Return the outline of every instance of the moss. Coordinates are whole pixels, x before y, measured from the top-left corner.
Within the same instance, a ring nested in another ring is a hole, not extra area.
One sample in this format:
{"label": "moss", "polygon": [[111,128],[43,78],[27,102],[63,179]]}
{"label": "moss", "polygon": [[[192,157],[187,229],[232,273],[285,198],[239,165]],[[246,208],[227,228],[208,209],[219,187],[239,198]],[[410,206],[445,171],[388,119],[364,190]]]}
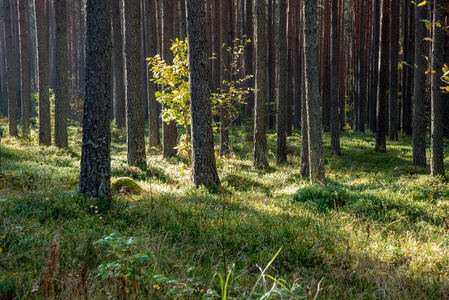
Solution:
{"label": "moss", "polygon": [[132,179],[128,177],[123,177],[115,179],[111,183],[111,191],[112,195],[121,194],[131,194],[138,195],[142,192],[142,188],[137,182]]}

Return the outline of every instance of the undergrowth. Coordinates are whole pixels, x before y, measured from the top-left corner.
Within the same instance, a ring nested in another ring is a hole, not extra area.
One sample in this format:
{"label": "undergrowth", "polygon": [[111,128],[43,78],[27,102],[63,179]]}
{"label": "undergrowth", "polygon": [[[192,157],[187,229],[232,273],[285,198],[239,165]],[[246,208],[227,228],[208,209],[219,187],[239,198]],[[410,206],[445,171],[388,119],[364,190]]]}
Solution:
{"label": "undergrowth", "polygon": [[[324,146],[327,180],[327,186],[311,186],[306,178],[301,178],[299,153],[292,151],[286,164],[279,166],[274,165],[275,133],[268,134],[270,168],[262,171],[251,169],[251,143],[244,140],[245,129],[234,129],[233,155],[216,158],[223,187],[215,191],[191,187],[189,170],[184,159],[163,160],[158,148],[152,149],[146,169],[127,167],[123,133],[115,129],[112,150],[112,178],[130,177],[139,183],[144,192],[137,196],[120,193],[108,206],[95,199],[85,198],[77,193],[80,155],[80,129],[72,125],[70,147],[66,150],[38,146],[35,131],[29,139],[4,137],[1,142],[0,155],[3,175],[0,180],[0,299],[78,298],[99,299],[111,298],[168,299],[262,299],[329,299],[368,298],[407,299],[448,299],[449,259],[449,192],[447,180],[443,177],[434,178],[428,175],[428,170],[411,167],[411,153],[410,138],[402,136],[399,141],[390,143],[385,154],[374,153],[374,134],[343,133],[341,139],[343,156],[330,157],[330,137],[324,133]],[[287,140],[292,149],[300,149],[300,132],[296,132]]]}

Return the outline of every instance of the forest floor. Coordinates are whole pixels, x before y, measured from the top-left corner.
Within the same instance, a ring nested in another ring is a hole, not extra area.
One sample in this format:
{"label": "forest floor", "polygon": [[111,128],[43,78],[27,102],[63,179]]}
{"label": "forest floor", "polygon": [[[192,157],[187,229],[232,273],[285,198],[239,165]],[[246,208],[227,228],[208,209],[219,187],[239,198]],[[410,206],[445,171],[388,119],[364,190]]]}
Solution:
{"label": "forest floor", "polygon": [[[343,132],[341,138],[342,156],[330,157],[330,135],[323,134],[327,186],[312,186],[300,176],[299,165],[300,134],[297,130],[288,140],[290,151],[288,162],[280,166],[275,165],[276,136],[273,131],[268,134],[270,167],[263,171],[252,170],[252,143],[245,141],[245,129],[234,129],[232,136],[232,156],[216,160],[223,188],[217,191],[192,187],[185,159],[163,160],[159,149],[149,149],[148,166],[145,170],[127,167],[124,131],[113,129],[112,162],[112,178],[130,176],[145,189],[140,196],[116,195],[110,207],[94,199],[85,199],[77,193],[81,147],[80,127],[70,127],[70,146],[68,150],[38,146],[36,132],[28,139],[3,137],[0,149],[2,175],[0,186],[0,299],[38,299],[42,298],[85,299],[127,298],[146,299],[226,299],[289,299],[449,299],[449,185],[447,179],[430,177],[428,170],[412,167],[411,137],[401,136],[399,142],[388,142],[387,153],[374,152],[375,136],[370,133]],[[220,279],[226,280],[224,264],[228,266],[229,281],[220,284]],[[449,141],[445,139],[445,153],[449,153]],[[449,170],[449,160],[445,159],[445,167]]]}

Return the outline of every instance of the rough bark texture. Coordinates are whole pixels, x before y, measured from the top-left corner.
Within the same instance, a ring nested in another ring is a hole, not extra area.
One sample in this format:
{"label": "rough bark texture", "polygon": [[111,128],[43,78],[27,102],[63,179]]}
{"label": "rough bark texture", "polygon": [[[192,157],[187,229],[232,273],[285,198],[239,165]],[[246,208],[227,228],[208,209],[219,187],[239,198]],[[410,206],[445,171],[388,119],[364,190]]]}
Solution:
{"label": "rough bark texture", "polygon": [[111,82],[110,78],[111,70],[111,41],[110,18],[110,1],[94,0],[87,0],[86,8],[87,16],[86,55],[85,99],[84,108],[82,150],[80,180],[79,188],[81,193],[93,197],[97,197],[103,199],[110,199],[110,129],[109,125]]}
{"label": "rough bark texture", "polygon": [[55,39],[56,55],[56,70],[55,100],[55,146],[62,148],[67,148],[68,146],[67,122],[69,109],[68,88],[68,80],[67,73],[68,69],[67,64],[67,11],[66,0],[55,0],[55,11],[56,33]]}
{"label": "rough bark texture", "polygon": [[123,63],[123,50],[122,27],[120,6],[119,2],[122,0],[112,0],[111,2],[112,32],[113,30],[112,43],[112,47],[113,70],[114,74],[113,76],[115,92],[114,96],[115,100],[115,123],[118,128],[122,128],[126,127],[126,115],[125,92],[124,74]]}
{"label": "rough bark texture", "polygon": [[[220,71],[221,83],[221,91],[226,93],[226,87],[223,83],[224,80],[229,81],[231,80],[231,73],[230,75],[232,57],[230,52],[227,51],[228,47],[232,47],[232,25],[231,21],[232,5],[231,0],[221,0],[220,3],[221,10],[220,17],[221,17],[220,24],[220,31],[221,57],[221,67]],[[228,112],[226,107],[222,106],[220,109],[220,148],[219,152],[220,156],[228,155],[230,150],[229,137],[229,127],[231,126]]]}
{"label": "rough bark texture", "polygon": [[196,186],[202,185],[207,186],[218,186],[220,182],[219,179],[215,161],[212,122],[212,115],[210,102],[209,81],[209,64],[208,47],[206,35],[206,14],[203,0],[187,0],[188,25],[189,67],[190,72],[189,79],[191,107],[191,118],[192,122],[191,127],[192,149],[192,175],[193,181]]}
{"label": "rough bark texture", "polygon": [[426,140],[425,142],[427,128],[426,105],[426,82],[427,76],[425,73],[427,69],[427,62],[426,58],[427,54],[427,41],[424,40],[427,34],[426,24],[422,20],[427,19],[427,4],[416,8],[415,23],[415,65],[418,67],[415,69],[414,80],[413,127],[413,166],[426,167]]}
{"label": "rough bark texture", "polygon": [[[254,75],[254,63],[253,59],[254,45],[254,40],[253,13],[252,0],[245,0],[245,15],[244,30],[246,37],[252,41],[246,45],[244,55],[245,56],[244,61],[245,76]],[[246,121],[249,122],[253,116],[254,102],[254,95],[255,94],[251,93],[246,100],[246,109],[245,113],[246,117]],[[254,77],[246,81],[247,87],[254,88]]]}
{"label": "rough bark texture", "polygon": [[22,107],[21,111],[22,135],[25,136],[30,133],[30,88],[29,55],[29,49],[28,24],[28,11],[27,9],[28,5],[26,0],[19,0],[20,28],[21,59],[21,64],[22,68],[21,70],[22,92],[22,99],[21,103]]}
{"label": "rough bark texture", "polygon": [[[301,138],[300,167],[300,171],[301,177],[306,177],[309,173],[309,167],[308,138],[308,134],[307,107],[305,90],[303,87],[301,90]],[[304,53],[304,49],[302,46],[301,57],[301,76],[302,86],[305,87],[305,76],[304,59],[305,61]],[[301,18],[303,19],[303,14],[301,14]],[[304,22],[302,22],[302,27],[304,26]]]}
{"label": "rough bark texture", "polygon": [[[443,112],[442,93],[440,87],[443,85],[439,77],[443,66],[444,56],[443,45],[444,47],[444,33],[441,28],[434,25],[433,41],[432,48],[432,70],[436,73],[432,75],[431,84],[431,152],[430,169],[433,176],[445,174],[444,169],[443,135]],[[434,17],[433,24],[439,23],[444,24],[444,0],[436,0],[435,3]]]}
{"label": "rough bark texture", "polygon": [[411,134],[411,126],[409,126],[411,118],[411,87],[409,79],[411,75],[411,70],[410,66],[413,65],[410,61],[412,59],[410,55],[410,50],[411,46],[409,37],[411,28],[409,28],[411,24],[409,15],[410,11],[410,2],[405,0],[403,1],[402,16],[402,25],[403,47],[403,56],[402,60],[406,62],[409,66],[405,65],[403,65],[402,72],[401,84],[402,100],[401,98],[402,114],[401,121],[402,133],[409,135]]}
{"label": "rough bark texture", "polygon": [[[157,91],[157,85],[150,79],[154,79],[151,70],[148,74],[150,80],[147,85],[148,91],[148,101],[149,143],[149,147],[153,147],[158,145],[162,142],[160,140],[159,129],[159,124],[158,105],[155,94]],[[147,53],[148,57],[154,57],[157,53],[157,42],[156,19],[156,9],[154,0],[146,0],[146,26],[147,32],[146,43]]]}
{"label": "rough bark texture", "polygon": [[338,110],[339,104],[339,74],[338,69],[339,47],[339,31],[338,4],[339,0],[332,0],[331,5],[331,118],[330,122],[331,130],[331,155],[341,155],[340,140],[340,134],[339,136],[340,129],[339,114]]}
{"label": "rough bark texture", "polygon": [[267,51],[266,34],[267,30],[266,23],[266,16],[264,4],[257,0],[253,0],[255,16],[254,20],[255,38],[256,65],[255,84],[255,99],[254,122],[254,136],[253,159],[253,165],[255,169],[268,168],[266,129],[266,112],[267,90]]}
{"label": "rough bark texture", "polygon": [[6,65],[8,104],[8,112],[9,134],[11,136],[18,136],[17,123],[17,102],[16,91],[17,85],[13,57],[13,40],[12,31],[11,8],[9,0],[3,0],[3,8],[4,18],[6,49]]}
{"label": "rough bark texture", "polygon": [[391,22],[390,27],[391,31],[390,40],[390,75],[389,98],[389,139],[392,141],[398,141],[398,95],[399,75],[398,71],[399,53],[399,25],[400,27],[399,18],[400,5],[399,1],[392,1],[391,8]]}
{"label": "rough bark texture", "polygon": [[125,35],[126,69],[126,111],[128,164],[132,166],[141,166],[146,165],[145,139],[141,98],[141,81],[140,66],[141,62],[140,33],[141,18],[140,9],[140,0],[125,0],[124,4],[125,18]]}
{"label": "rough bark texture", "polygon": [[376,132],[376,113],[377,109],[378,81],[379,57],[379,43],[380,19],[380,6],[381,0],[374,0],[373,23],[373,32],[372,59],[371,82],[371,89],[370,110],[370,119],[369,127],[372,132]]}
{"label": "rough bark texture", "polygon": [[50,112],[49,89],[49,75],[48,50],[47,27],[47,22],[45,16],[45,1],[35,0],[36,14],[37,37],[38,41],[38,53],[39,75],[39,145],[51,146],[51,123]]}
{"label": "rough bark texture", "polygon": [[320,107],[321,99],[319,91],[319,67],[318,58],[317,35],[317,14],[316,12],[317,0],[306,0],[303,2],[304,18],[304,39],[305,61],[305,83],[307,107],[308,132],[309,146],[309,171],[311,184],[325,184],[325,172],[322,146],[321,129],[321,118]]}
{"label": "rough bark texture", "polygon": [[268,93],[266,108],[267,120],[267,124],[269,129],[275,129],[275,123],[274,104],[276,101],[276,90],[275,92],[276,80],[276,44],[275,23],[273,22],[275,13],[275,5],[273,5],[273,0],[268,0],[268,17],[267,22],[268,38],[268,63],[268,74],[267,81],[268,89],[267,93]]}
{"label": "rough bark texture", "polygon": [[390,25],[390,0],[383,0],[382,7],[382,22],[380,42],[381,46],[380,58],[379,81],[377,103],[376,126],[376,140],[375,151],[380,152],[386,152],[386,141],[387,121],[386,117],[387,103],[387,93],[389,85],[389,59]]}
{"label": "rough bark texture", "polygon": [[277,156],[276,161],[279,165],[287,160],[286,145],[286,119],[288,100],[287,102],[288,82],[288,70],[287,63],[288,65],[287,40],[287,0],[279,0],[279,37],[278,41],[279,65],[278,90],[277,113]]}
{"label": "rough bark texture", "polygon": [[[162,58],[169,64],[171,64],[173,60],[173,54],[171,50],[170,50],[172,42],[171,41],[173,38],[173,7],[176,1],[172,0],[164,0],[162,4]],[[165,158],[177,156],[176,155],[177,132],[176,123],[172,121],[168,124],[165,122],[162,123],[162,134],[163,138],[162,142],[163,150],[163,157]],[[164,104],[162,108],[165,108]]]}

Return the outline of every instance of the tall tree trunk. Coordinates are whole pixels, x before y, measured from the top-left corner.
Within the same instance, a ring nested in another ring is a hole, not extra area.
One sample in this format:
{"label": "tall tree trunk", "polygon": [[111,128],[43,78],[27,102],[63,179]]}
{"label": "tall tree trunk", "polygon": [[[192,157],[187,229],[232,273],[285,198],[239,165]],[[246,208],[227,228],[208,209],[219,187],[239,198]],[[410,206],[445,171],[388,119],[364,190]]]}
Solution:
{"label": "tall tree trunk", "polygon": [[[153,147],[160,144],[159,125],[158,105],[155,94],[157,91],[157,85],[152,81],[153,77],[152,72],[148,72],[150,82],[147,83],[148,92],[149,134],[149,147]],[[147,36],[146,40],[147,46],[147,55],[150,57],[154,57],[157,53],[157,42],[156,19],[156,9],[155,5],[154,0],[146,0],[146,16],[145,20],[146,22]]]}
{"label": "tall tree trunk", "polygon": [[191,118],[192,122],[191,126],[192,148],[192,175],[193,181],[196,186],[202,185],[206,186],[219,186],[220,182],[215,162],[212,123],[212,115],[210,103],[209,78],[209,57],[206,33],[207,27],[205,26],[206,20],[206,14],[203,0],[187,0],[188,24],[189,42],[188,40],[189,52],[189,80],[191,103]]}
{"label": "tall tree trunk", "polygon": [[14,67],[15,71],[14,72],[16,79],[16,87],[17,87],[15,91],[16,95],[16,117],[19,117],[21,114],[22,88],[21,90],[22,83],[21,85],[21,66],[20,43],[19,20],[18,11],[18,0],[12,0],[11,3],[12,24],[13,46],[13,53]]}
{"label": "tall tree trunk", "polygon": [[17,97],[16,90],[17,86],[16,79],[13,56],[13,43],[12,28],[11,11],[10,0],[3,0],[3,8],[4,18],[6,49],[6,63],[7,83],[8,105],[8,112],[9,134],[11,136],[18,136],[17,121]]}
{"label": "tall tree trunk", "polygon": [[213,67],[212,74],[213,79],[212,86],[212,90],[214,93],[219,92],[220,84],[221,81],[220,76],[220,71],[221,59],[220,55],[221,51],[220,36],[220,0],[213,0],[213,12],[214,16],[213,29],[213,34],[212,51],[215,58],[212,63],[212,69]]}
{"label": "tall tree trunk", "polygon": [[319,90],[319,72],[317,40],[317,16],[316,12],[317,0],[306,0],[303,2],[304,20],[304,37],[305,59],[305,86],[306,92],[307,110],[309,149],[309,171],[311,184],[325,184],[325,173],[320,126],[321,122],[320,105],[321,102]]}
{"label": "tall tree trunk", "polygon": [[399,1],[392,1],[391,8],[391,22],[390,29],[391,27],[390,46],[390,75],[389,98],[389,139],[392,141],[398,141],[398,120],[397,116],[398,106],[398,93],[399,77],[398,69],[399,55],[399,25],[400,27],[399,18],[400,5]]}
{"label": "tall tree trunk", "polygon": [[22,133],[23,136],[27,136],[30,132],[30,92],[29,59],[29,48],[28,41],[29,43],[28,32],[28,9],[27,11],[28,4],[26,0],[19,0],[20,27],[21,60],[22,96],[22,102],[21,100],[22,107],[21,111]]}
{"label": "tall tree trunk", "polygon": [[121,0],[111,0],[112,31],[113,31],[112,41],[113,45],[112,44],[113,75],[115,91],[115,123],[118,128],[126,128],[126,111],[124,74],[123,63],[123,47],[122,28],[120,4]]}
{"label": "tall tree trunk", "polygon": [[331,123],[330,121],[331,129],[331,151],[332,155],[341,155],[340,144],[340,137],[339,133],[340,129],[339,115],[338,111],[339,105],[339,76],[338,69],[339,47],[339,23],[338,4],[339,0],[332,0],[331,5],[331,20],[332,26],[331,41]]}
{"label": "tall tree trunk", "polygon": [[39,145],[51,146],[51,123],[50,112],[49,89],[49,75],[48,52],[47,25],[45,15],[45,1],[35,0],[36,14],[36,20],[38,44],[39,68]]}
{"label": "tall tree trunk", "polygon": [[[171,64],[173,60],[173,54],[171,50],[171,41],[174,37],[173,28],[173,7],[176,1],[172,0],[164,0],[162,4],[162,56],[165,61],[169,64]],[[167,123],[163,121],[162,126],[162,134],[163,138],[162,142],[163,150],[163,157],[167,158],[176,156],[177,130],[176,123],[174,122]],[[162,106],[165,108],[165,105]]]}
{"label": "tall tree trunk", "polygon": [[373,25],[373,30],[372,63],[372,67],[371,74],[372,78],[371,85],[371,89],[370,110],[370,130],[374,132],[376,131],[376,121],[377,101],[378,89],[379,51],[379,42],[380,18],[380,6],[381,0],[374,0]]}
{"label": "tall tree trunk", "polygon": [[56,74],[55,97],[55,146],[62,148],[68,148],[68,142],[67,123],[69,107],[68,91],[67,64],[67,11],[66,0],[55,0],[56,35],[55,39],[56,53]]}
{"label": "tall tree trunk", "polygon": [[431,60],[432,64],[432,73],[435,72],[431,77],[431,156],[430,165],[431,175],[436,176],[445,174],[444,169],[443,136],[443,112],[442,93],[440,88],[442,84],[440,78],[441,71],[443,66],[444,56],[443,48],[444,44],[444,33],[441,28],[434,25],[438,23],[443,24],[444,22],[444,0],[436,0],[435,4],[433,24],[433,39]]}
{"label": "tall tree trunk", "polygon": [[140,47],[140,28],[141,22],[140,13],[141,9],[140,4],[140,0],[126,0],[124,8],[125,14],[125,41],[126,63],[126,113],[127,135],[128,164],[132,166],[142,166],[146,165],[145,141],[141,96],[141,76],[139,67],[141,62]]}
{"label": "tall tree trunk", "polygon": [[279,37],[278,41],[279,65],[278,91],[277,112],[277,157],[276,161],[279,165],[287,160],[286,145],[286,117],[288,101],[287,102],[288,72],[287,32],[287,0],[279,0]]}
{"label": "tall tree trunk", "polygon": [[[252,0],[245,0],[245,15],[244,30],[246,37],[252,41],[246,44],[244,55],[244,62],[245,76],[254,76],[254,63],[253,59],[254,43],[253,35],[254,31],[253,26],[253,17]],[[245,110],[246,121],[249,122],[253,116],[254,102],[254,95],[255,94],[251,93],[246,100],[246,112]],[[247,87],[254,88],[254,78],[249,78],[246,82]]]}
{"label": "tall tree trunk", "polygon": [[[306,177],[309,173],[309,153],[308,128],[307,109],[306,92],[304,87],[306,86],[305,79],[306,74],[305,71],[305,58],[304,47],[301,47],[301,79],[302,83],[301,96],[301,139],[300,162],[300,171],[301,177]],[[303,11],[301,8],[301,36],[304,37],[304,22]],[[304,43],[301,44],[304,46]]]}
{"label": "tall tree trunk", "polygon": [[427,54],[427,41],[424,40],[426,37],[427,32],[426,25],[422,20],[427,19],[427,5],[416,7],[415,26],[415,64],[417,67],[414,76],[414,87],[413,122],[413,166],[426,167],[426,134],[427,128],[426,105],[426,78],[427,62],[426,58]]}
{"label": "tall tree trunk", "polygon": [[111,85],[110,87],[111,60],[110,1],[94,0],[87,0],[86,8],[87,14],[86,57],[86,85],[83,124],[83,137],[80,178],[79,188],[81,193],[93,197],[97,197],[106,200],[110,200],[110,129],[109,125]]}
{"label": "tall tree trunk", "polygon": [[255,169],[268,168],[266,129],[266,112],[267,90],[267,40],[266,36],[267,32],[267,23],[264,3],[258,0],[254,0],[253,5],[255,16],[254,20],[255,38],[256,65],[255,84],[255,100],[254,123],[254,136],[253,159],[253,165]]}
{"label": "tall tree trunk", "polygon": [[[225,80],[229,82],[232,80],[230,75],[232,57],[230,52],[226,51],[229,46],[232,50],[232,28],[231,17],[232,9],[231,0],[221,0],[220,3],[221,10],[220,17],[221,15],[220,26],[221,54],[220,54],[222,62],[220,71],[221,83],[221,92],[227,92],[227,88],[223,83]],[[220,148],[219,152],[220,156],[228,155],[230,150],[229,137],[229,128],[231,125],[229,118],[229,114],[226,107],[222,106],[220,109]]]}
{"label": "tall tree trunk", "polygon": [[268,17],[267,21],[268,35],[268,62],[267,60],[268,68],[268,74],[267,83],[268,87],[267,110],[266,115],[267,113],[268,129],[275,129],[275,124],[273,108],[275,102],[276,104],[276,95],[275,91],[276,83],[275,85],[276,77],[276,43],[275,24],[274,20],[275,12],[274,14],[275,6],[273,3],[274,0],[268,0]]}

